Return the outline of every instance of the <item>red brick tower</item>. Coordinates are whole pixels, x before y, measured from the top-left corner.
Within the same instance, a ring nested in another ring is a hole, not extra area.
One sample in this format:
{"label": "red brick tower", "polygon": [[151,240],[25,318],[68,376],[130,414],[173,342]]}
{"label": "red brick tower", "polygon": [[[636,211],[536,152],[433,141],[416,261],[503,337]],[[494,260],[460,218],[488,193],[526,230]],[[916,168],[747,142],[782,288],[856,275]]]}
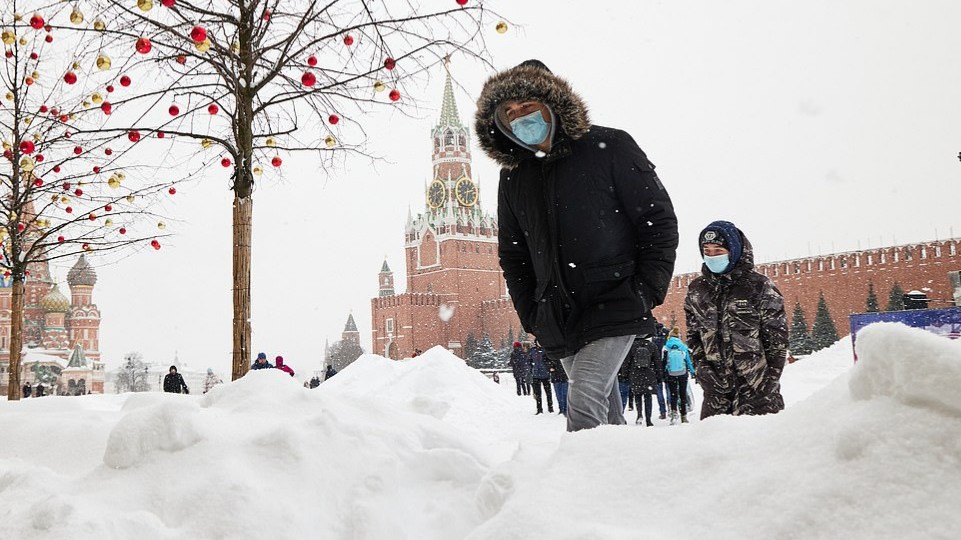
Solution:
{"label": "red brick tower", "polygon": [[92,291],[97,279],[96,272],[82,254],[78,260],[68,273],[67,280],[72,296],[70,313],[66,317],[66,325],[71,349],[79,345],[83,348],[86,358],[95,362],[100,361],[99,344],[99,329],[101,317],[99,310],[92,300]]}
{"label": "red brick tower", "polygon": [[[486,332],[495,346],[510,333],[520,333],[520,326],[509,299],[498,259],[496,218],[483,211],[480,201],[480,186],[472,174],[469,130],[459,119],[451,77],[447,72],[440,119],[431,131],[432,149],[432,176],[425,189],[425,212],[416,216],[409,215],[405,229],[405,261],[407,273],[407,292],[399,295],[383,294],[372,300],[373,352],[393,358],[410,357],[416,349],[426,350],[439,344],[462,356],[462,342],[472,333],[479,340]],[[385,262],[379,275],[381,293],[386,292],[383,283],[389,268]]]}

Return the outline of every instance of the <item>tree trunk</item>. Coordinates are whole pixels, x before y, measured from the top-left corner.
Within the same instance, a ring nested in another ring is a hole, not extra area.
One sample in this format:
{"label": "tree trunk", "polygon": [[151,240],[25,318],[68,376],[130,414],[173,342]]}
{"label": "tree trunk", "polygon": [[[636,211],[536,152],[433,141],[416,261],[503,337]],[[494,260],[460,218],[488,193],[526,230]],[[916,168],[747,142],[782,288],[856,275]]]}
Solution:
{"label": "tree trunk", "polygon": [[252,209],[252,197],[242,198],[235,196],[233,208],[233,345],[232,380],[236,380],[246,374],[250,366],[250,347],[251,343],[250,304],[251,298],[250,291],[251,275],[250,271],[251,255]]}
{"label": "tree trunk", "polygon": [[11,334],[9,353],[8,378],[8,400],[15,401],[21,399],[21,361],[23,337],[24,282],[22,276],[15,276],[12,287]]}

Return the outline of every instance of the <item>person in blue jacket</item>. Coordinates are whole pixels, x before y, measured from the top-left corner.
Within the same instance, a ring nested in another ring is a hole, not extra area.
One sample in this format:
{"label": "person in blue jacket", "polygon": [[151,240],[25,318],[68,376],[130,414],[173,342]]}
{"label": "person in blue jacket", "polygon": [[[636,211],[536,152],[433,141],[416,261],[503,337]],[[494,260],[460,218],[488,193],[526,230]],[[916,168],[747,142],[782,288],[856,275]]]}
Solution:
{"label": "person in blue jacket", "polygon": [[670,408],[671,412],[670,425],[676,425],[678,417],[678,407],[680,401],[680,423],[688,423],[686,414],[688,409],[687,390],[688,372],[693,378],[695,374],[689,350],[679,337],[681,330],[677,327],[673,327],[669,337],[664,346],[662,354],[666,365],[666,372],[667,380],[670,391]]}
{"label": "person in blue jacket", "polygon": [[267,360],[266,353],[262,352],[258,354],[258,355],[255,361],[251,366],[251,370],[270,369],[274,367]]}

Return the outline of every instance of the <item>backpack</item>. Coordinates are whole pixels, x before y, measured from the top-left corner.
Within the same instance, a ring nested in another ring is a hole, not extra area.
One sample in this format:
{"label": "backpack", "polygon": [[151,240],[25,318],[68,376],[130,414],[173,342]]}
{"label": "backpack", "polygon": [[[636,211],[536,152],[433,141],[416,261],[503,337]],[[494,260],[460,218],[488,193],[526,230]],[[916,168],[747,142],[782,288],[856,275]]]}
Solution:
{"label": "backpack", "polygon": [[651,353],[649,348],[643,345],[641,345],[636,351],[634,357],[634,364],[637,369],[651,369]]}
{"label": "backpack", "polygon": [[675,376],[683,375],[687,372],[685,365],[686,356],[683,350],[682,350],[675,344],[668,350],[667,361],[667,370],[670,375]]}

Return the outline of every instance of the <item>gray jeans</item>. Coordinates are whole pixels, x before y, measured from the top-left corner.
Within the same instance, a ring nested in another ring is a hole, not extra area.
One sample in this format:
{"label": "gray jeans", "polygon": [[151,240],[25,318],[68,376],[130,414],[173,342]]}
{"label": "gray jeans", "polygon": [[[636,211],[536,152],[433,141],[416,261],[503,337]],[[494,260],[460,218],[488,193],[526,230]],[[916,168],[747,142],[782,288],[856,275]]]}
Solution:
{"label": "gray jeans", "polygon": [[626,424],[622,411],[623,407],[616,382],[617,374],[633,343],[635,335],[628,335],[598,339],[586,345],[574,355],[560,360],[569,378],[567,431],[572,432],[596,427],[605,424],[619,425]]}

